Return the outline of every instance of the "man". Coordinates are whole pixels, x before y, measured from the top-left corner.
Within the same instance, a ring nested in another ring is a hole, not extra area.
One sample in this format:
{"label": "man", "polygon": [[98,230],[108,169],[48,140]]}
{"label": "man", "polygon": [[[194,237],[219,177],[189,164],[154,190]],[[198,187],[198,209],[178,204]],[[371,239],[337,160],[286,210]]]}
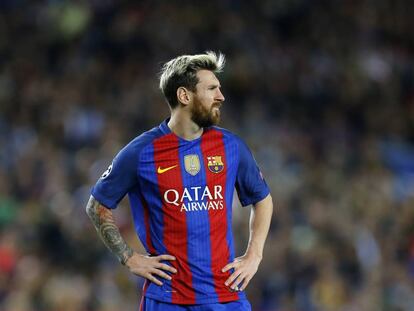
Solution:
{"label": "man", "polygon": [[[220,83],[215,74],[222,70],[225,60],[223,55],[209,52],[205,54],[180,56],[166,63],[163,67],[160,79],[160,87],[171,109],[171,117],[158,126],[137,137],[121,150],[94,187],[86,209],[103,242],[131,272],[146,279],[140,309],[148,310],[251,310],[243,291],[257,270],[262,258],[264,243],[267,236],[273,207],[269,190],[248,148],[241,139],[228,131],[218,127],[221,106],[224,101]],[[253,205],[250,222],[250,237],[246,252],[243,256],[235,258],[231,228],[232,202],[235,187],[242,205]],[[121,236],[113,218],[112,210],[127,193],[129,197],[136,231],[148,254],[138,254],[127,245]]]}

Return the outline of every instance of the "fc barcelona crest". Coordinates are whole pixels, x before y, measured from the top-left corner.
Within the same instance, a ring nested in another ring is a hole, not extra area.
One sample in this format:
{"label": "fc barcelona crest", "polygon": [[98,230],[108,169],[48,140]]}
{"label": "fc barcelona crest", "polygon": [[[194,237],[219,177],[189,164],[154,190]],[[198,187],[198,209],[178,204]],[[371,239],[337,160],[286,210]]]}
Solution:
{"label": "fc barcelona crest", "polygon": [[222,161],[222,156],[209,156],[207,157],[208,163],[208,168],[211,172],[216,173],[220,173],[224,168],[224,164]]}
{"label": "fc barcelona crest", "polygon": [[184,158],[185,169],[190,175],[195,176],[200,170],[200,163],[199,158],[197,154],[189,154],[191,155],[186,155]]}

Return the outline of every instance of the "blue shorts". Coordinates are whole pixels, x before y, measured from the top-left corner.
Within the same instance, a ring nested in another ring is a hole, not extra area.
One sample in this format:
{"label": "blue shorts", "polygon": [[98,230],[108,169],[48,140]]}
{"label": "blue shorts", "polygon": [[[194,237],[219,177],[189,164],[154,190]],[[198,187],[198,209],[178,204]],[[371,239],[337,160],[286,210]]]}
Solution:
{"label": "blue shorts", "polygon": [[141,303],[139,311],[251,311],[251,306],[249,302],[245,299],[241,300],[228,302],[224,303],[213,303],[193,305],[184,305],[174,304],[158,301],[147,297],[143,297]]}

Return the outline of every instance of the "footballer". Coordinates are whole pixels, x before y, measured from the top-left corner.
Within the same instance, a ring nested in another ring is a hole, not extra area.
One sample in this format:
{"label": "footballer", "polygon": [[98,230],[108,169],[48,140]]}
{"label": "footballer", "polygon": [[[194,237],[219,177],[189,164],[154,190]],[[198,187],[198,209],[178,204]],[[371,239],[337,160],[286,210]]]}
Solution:
{"label": "footballer", "polygon": [[[159,85],[170,108],[171,115],[158,126],[139,135],[118,152],[110,166],[93,187],[86,210],[103,242],[132,273],[145,279],[140,310],[160,310],[164,311],[193,310],[203,311],[212,310],[252,310],[244,291],[257,270],[262,259],[264,245],[269,229],[273,208],[272,200],[269,189],[248,147],[241,138],[225,129],[218,127],[224,98],[217,74],[223,70],[225,59],[222,53],[207,52],[203,54],[179,56],[167,62],[162,68]],[[232,229],[232,206],[234,189],[243,206],[252,205],[250,221],[249,240],[244,255],[235,257]],[[128,195],[136,232],[147,253],[140,254],[133,250],[123,239],[115,222],[112,211],[126,195]]]}

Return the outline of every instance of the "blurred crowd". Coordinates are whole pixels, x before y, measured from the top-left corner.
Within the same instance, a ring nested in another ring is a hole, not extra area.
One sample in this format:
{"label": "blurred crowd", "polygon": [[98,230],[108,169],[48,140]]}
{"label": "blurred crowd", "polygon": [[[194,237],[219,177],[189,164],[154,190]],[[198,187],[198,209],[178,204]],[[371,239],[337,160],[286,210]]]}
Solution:
{"label": "blurred crowd", "polygon": [[[414,311],[414,32],[414,2],[407,0],[346,1],[336,0],[191,1],[41,0],[1,0],[0,5],[0,311],[104,311],[137,310],[143,281],[131,275],[101,243],[84,211],[90,189],[122,146],[142,132],[158,124],[170,114],[158,88],[157,76],[162,63],[178,55],[220,50],[228,56],[225,71],[220,77],[225,98],[222,125],[243,137],[252,149],[273,194],[275,210],[262,265],[246,291],[255,311]],[[233,226],[237,237],[237,253],[241,255],[247,242],[249,208],[241,208],[235,198]],[[132,224],[128,202],[122,202],[115,213],[117,223],[130,244],[140,249]]]}

